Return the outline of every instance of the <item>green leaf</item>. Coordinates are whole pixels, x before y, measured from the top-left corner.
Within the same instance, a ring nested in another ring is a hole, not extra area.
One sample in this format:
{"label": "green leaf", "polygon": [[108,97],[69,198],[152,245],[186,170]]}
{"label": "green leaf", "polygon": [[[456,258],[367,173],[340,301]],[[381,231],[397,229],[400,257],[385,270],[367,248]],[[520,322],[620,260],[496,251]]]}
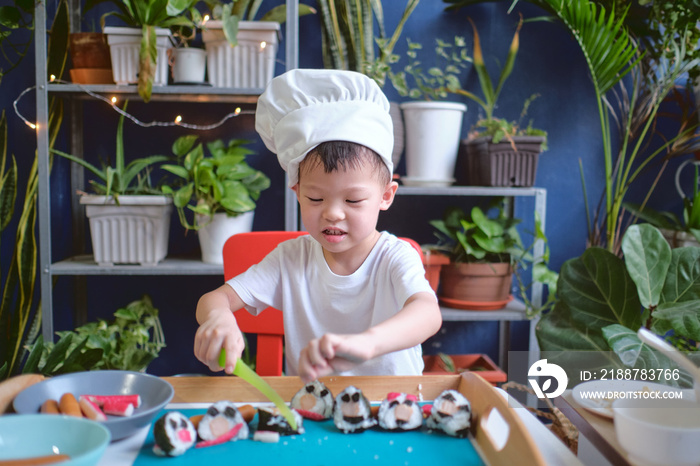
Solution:
{"label": "green leaf", "polygon": [[198,135],[186,135],[179,138],[174,142],[172,147],[172,151],[176,156],[181,157],[185,156],[192,148],[198,139]]}
{"label": "green leaf", "polygon": [[671,260],[661,294],[660,302],[667,303],[680,302],[700,299],[700,248],[694,247],[685,247],[683,248],[674,248],[671,252]]}
{"label": "green leaf", "polygon": [[11,6],[4,5],[0,7],[0,25],[1,25],[8,29],[16,29],[20,26],[21,18],[21,14],[18,8]]}
{"label": "green leaf", "polygon": [[658,230],[650,225],[644,224],[640,225],[632,225],[625,234],[622,241],[622,248],[624,255],[625,265],[630,276],[637,286],[640,301],[642,306],[647,309],[658,304],[667,273],[671,260],[671,248]]}
{"label": "green leaf", "polygon": [[536,326],[536,334],[541,351],[568,351],[572,350],[589,351],[609,351],[610,349],[603,337],[600,328],[580,327],[571,317],[571,311],[564,301],[559,301],[550,312],[542,315]]}
{"label": "green leaf", "polygon": [[604,249],[593,247],[587,249],[580,258],[571,259],[565,262],[561,270],[557,287],[561,298],[571,310],[572,317],[577,323],[590,329],[598,329],[616,323],[631,328],[640,328],[642,320],[642,311],[635,283],[630,277],[622,260]]}
{"label": "green leaf", "polygon": [[[642,342],[635,331],[620,325],[615,324],[602,329],[607,342],[620,359],[623,364],[630,368],[659,370],[657,369],[674,369],[678,366],[664,354],[650,347]],[[674,381],[668,381],[668,385],[678,386],[678,382]]]}
{"label": "green leaf", "polygon": [[58,342],[57,342],[48,356],[46,362],[42,368],[42,373],[47,374],[52,374],[61,363],[65,360],[66,354],[73,341],[73,334],[69,333],[60,338]]}
{"label": "green leaf", "polygon": [[676,334],[690,339],[696,341],[700,341],[700,300],[687,301],[674,303],[664,303],[659,305],[652,314],[654,332],[663,334],[672,329]]}

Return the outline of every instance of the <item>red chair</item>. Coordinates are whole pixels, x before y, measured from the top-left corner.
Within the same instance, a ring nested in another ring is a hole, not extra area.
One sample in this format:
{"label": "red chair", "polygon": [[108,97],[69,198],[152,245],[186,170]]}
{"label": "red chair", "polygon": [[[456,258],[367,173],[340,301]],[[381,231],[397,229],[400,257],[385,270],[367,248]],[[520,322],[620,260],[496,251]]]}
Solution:
{"label": "red chair", "polygon": [[[279,310],[269,307],[261,312],[258,316],[253,316],[244,309],[240,309],[234,313],[240,330],[247,335],[257,334],[256,372],[262,376],[278,376],[282,375],[283,360],[284,328],[282,314]],[[260,231],[234,235],[227,240],[223,249],[224,279],[228,280],[244,272],[251,266],[259,262],[281,242],[307,234],[305,231]],[[408,238],[401,238],[413,246],[424,259],[420,246],[413,240]]]}

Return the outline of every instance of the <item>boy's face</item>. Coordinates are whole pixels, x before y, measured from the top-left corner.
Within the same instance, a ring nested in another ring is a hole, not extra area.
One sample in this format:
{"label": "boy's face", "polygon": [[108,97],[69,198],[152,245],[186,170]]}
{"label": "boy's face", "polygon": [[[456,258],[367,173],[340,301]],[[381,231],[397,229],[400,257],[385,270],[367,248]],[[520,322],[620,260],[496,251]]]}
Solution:
{"label": "boy's face", "polygon": [[300,205],[301,217],[305,227],[314,238],[319,241],[324,249],[331,253],[341,253],[354,250],[359,254],[367,254],[376,241],[376,227],[379,211],[387,210],[393,201],[394,195],[398,186],[396,182],[384,183],[379,180],[370,163],[363,161],[355,168],[349,166],[326,174],[322,163],[311,163],[309,167],[301,166],[299,182],[294,188]]}

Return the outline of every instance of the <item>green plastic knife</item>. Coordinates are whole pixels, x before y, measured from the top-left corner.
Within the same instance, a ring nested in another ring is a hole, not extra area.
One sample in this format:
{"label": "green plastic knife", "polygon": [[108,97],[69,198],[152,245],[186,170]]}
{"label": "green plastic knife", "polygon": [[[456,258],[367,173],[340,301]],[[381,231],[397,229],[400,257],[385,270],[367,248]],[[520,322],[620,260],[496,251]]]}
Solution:
{"label": "green plastic knife", "polygon": [[[240,377],[257,389],[276,406],[288,422],[293,430],[297,430],[297,426],[296,421],[292,412],[278,393],[263,379],[239,358],[236,363],[233,373],[233,375]],[[219,365],[225,368],[226,358],[226,352],[222,347],[219,358]]]}

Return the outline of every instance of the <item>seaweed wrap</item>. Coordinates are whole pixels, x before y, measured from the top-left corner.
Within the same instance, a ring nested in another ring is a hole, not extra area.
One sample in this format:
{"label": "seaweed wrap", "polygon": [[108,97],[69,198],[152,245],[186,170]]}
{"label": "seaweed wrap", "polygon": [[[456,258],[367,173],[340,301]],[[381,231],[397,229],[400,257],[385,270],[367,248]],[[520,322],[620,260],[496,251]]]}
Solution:
{"label": "seaweed wrap", "polygon": [[360,389],[351,385],[338,394],[335,400],[333,418],[335,426],[341,431],[345,433],[359,433],[375,425],[376,421],[371,415],[371,408],[369,402]]}
{"label": "seaweed wrap", "polygon": [[197,439],[197,434],[191,420],[178,411],[173,411],[165,414],[154,423],[153,432],[155,443],[153,450],[157,455],[164,456],[178,456],[183,454],[191,447],[192,447]]}
{"label": "seaweed wrap", "polygon": [[471,407],[469,402],[462,394],[455,390],[445,390],[435,399],[432,408],[430,415],[427,419],[426,424],[431,429],[440,430],[449,435],[457,437],[466,437],[469,433],[471,414]]}
{"label": "seaweed wrap", "polygon": [[277,408],[258,408],[258,431],[265,431],[276,432],[282,435],[304,434],[304,432],[302,416],[292,408],[292,412],[297,426],[296,430],[293,429],[285,417],[281,414]]}
{"label": "seaweed wrap", "polygon": [[422,427],[423,417],[422,410],[415,395],[393,392],[388,394],[381,404],[378,413],[378,423],[381,428],[387,430],[412,430]]}
{"label": "seaweed wrap", "polygon": [[322,382],[315,380],[307,384],[294,395],[290,403],[291,407],[299,412],[304,417],[308,419],[319,420],[329,419],[332,415],[334,402],[332,393]]}
{"label": "seaweed wrap", "polygon": [[249,434],[249,428],[243,417],[234,404],[229,401],[218,401],[211,405],[206,412],[199,423],[197,431],[201,439],[207,441],[213,440],[225,434],[238,424],[243,424],[241,428],[231,441],[248,438]]}

